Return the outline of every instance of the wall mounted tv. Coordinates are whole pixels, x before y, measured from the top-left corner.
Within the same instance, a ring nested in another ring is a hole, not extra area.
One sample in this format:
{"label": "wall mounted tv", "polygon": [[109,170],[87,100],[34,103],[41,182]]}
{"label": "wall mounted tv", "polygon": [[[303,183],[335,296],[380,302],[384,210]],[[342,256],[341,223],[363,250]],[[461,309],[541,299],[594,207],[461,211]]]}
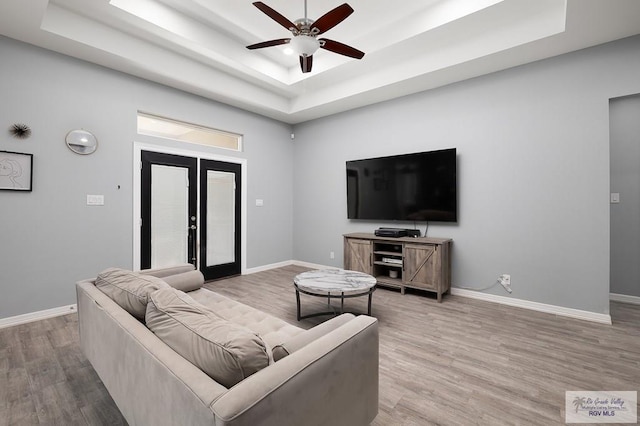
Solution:
{"label": "wall mounted tv", "polygon": [[347,197],[348,219],[376,220],[457,222],[457,183],[456,148],[441,150],[351,161],[346,161]]}

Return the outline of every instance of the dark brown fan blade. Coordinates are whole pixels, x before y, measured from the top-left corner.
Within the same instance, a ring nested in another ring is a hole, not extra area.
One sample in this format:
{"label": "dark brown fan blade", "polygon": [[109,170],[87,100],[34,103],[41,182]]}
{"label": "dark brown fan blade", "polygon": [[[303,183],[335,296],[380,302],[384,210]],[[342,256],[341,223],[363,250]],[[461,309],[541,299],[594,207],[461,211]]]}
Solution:
{"label": "dark brown fan blade", "polygon": [[274,46],[285,44],[289,43],[291,39],[289,38],[282,38],[284,39],[279,39],[267,41],[262,42],[247,46],[245,47],[248,49],[252,50],[257,49]]}
{"label": "dark brown fan blade", "polygon": [[312,55],[307,56],[301,55],[300,57],[300,61],[301,69],[303,73],[307,73],[311,71],[312,67],[313,57]]}
{"label": "dark brown fan blade", "polygon": [[345,3],[330,11],[316,20],[311,27],[311,31],[315,34],[321,34],[325,32],[334,27],[345,19],[355,11],[346,3]]}
{"label": "dark brown fan blade", "polygon": [[352,57],[357,59],[361,59],[365,54],[365,53],[345,44],[333,40],[327,39],[318,39],[321,48],[346,56]]}
{"label": "dark brown fan blade", "polygon": [[277,22],[288,30],[291,30],[291,28],[296,28],[296,25],[278,12],[273,9],[262,2],[254,2],[253,5],[255,6],[272,19]]}

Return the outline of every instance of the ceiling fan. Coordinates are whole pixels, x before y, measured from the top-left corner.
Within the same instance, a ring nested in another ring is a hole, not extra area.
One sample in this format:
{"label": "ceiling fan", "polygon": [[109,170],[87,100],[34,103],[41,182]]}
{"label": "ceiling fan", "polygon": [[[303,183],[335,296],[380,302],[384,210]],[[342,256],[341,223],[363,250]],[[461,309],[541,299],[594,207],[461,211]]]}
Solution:
{"label": "ceiling fan", "polygon": [[315,21],[307,18],[307,0],[304,1],[305,17],[293,22],[262,2],[256,2],[252,4],[293,34],[293,38],[285,38],[266,41],[246,46],[250,50],[286,44],[290,44],[292,48],[300,57],[300,65],[303,73],[311,72],[313,55],[318,48],[361,60],[365,53],[343,43],[324,38],[317,39],[317,36],[333,28],[355,11],[346,2],[326,13]]}

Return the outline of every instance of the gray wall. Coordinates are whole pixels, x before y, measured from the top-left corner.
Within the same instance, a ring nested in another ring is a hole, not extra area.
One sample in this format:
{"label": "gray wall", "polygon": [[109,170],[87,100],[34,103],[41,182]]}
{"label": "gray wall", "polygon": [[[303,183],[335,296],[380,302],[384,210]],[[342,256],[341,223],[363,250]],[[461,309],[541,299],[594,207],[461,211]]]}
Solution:
{"label": "gray wall", "polygon": [[[0,318],[48,309],[75,303],[74,281],[92,276],[108,266],[132,267],[132,161],[134,140],[148,142],[152,139],[136,136],[136,111],[141,110],[243,134],[245,149],[243,153],[201,148],[206,151],[246,158],[248,165],[248,268],[292,259],[292,171],[293,146],[290,138],[291,126],[175,90],[8,39],[0,36],[0,130],[0,150],[34,153],[34,180],[32,193],[0,192],[1,217],[0,224]],[[94,133],[100,142],[97,152],[89,156],[79,156],[68,150],[64,143],[66,132],[81,127]],[[10,138],[7,128],[15,122],[27,123],[33,130],[33,136],[25,141]],[[105,207],[86,207],[86,194],[105,194]],[[255,208],[255,198],[265,199],[265,207]],[[169,146],[196,147],[165,142]]]}
{"label": "gray wall", "polygon": [[611,159],[611,192],[620,192],[620,204],[611,204],[611,293],[640,297],[640,136],[640,96],[630,96],[612,100],[610,104]]}
{"label": "gray wall", "polygon": [[[428,235],[454,238],[453,279],[455,286],[479,287],[493,282],[499,273],[512,273],[513,297],[608,314],[609,272],[609,98],[640,93],[640,37],[632,38],[295,126],[296,142],[290,141],[291,126],[191,95],[0,37],[0,115],[4,129],[18,121],[32,126],[34,136],[21,142],[6,135],[0,138],[0,150],[34,153],[34,191],[30,194],[1,191],[0,252],[0,318],[75,303],[73,283],[111,265],[132,267],[132,142],[151,140],[136,136],[135,111],[142,110],[244,134],[245,152],[236,154],[248,160],[248,268],[293,259],[342,266],[342,233],[359,231],[368,232],[380,226],[413,226],[413,223],[377,223],[346,220],[345,160],[453,147],[459,151],[459,224],[453,225],[431,223]],[[64,134],[77,127],[93,131],[101,143],[95,155],[80,157],[64,147]],[[86,194],[105,194],[105,207],[86,207]],[[265,199],[265,207],[255,208],[255,198]],[[506,295],[498,286],[489,292]],[[229,156],[229,151],[208,149]]]}
{"label": "gray wall", "polygon": [[[371,232],[379,226],[413,227],[413,223],[381,223],[349,221],[346,217],[345,160],[456,147],[458,151],[459,185],[459,224],[453,225],[431,223],[428,236],[453,238],[453,285],[460,287],[483,287],[494,282],[499,274],[511,273],[514,298],[602,313],[609,313],[609,98],[640,92],[640,38],[636,37],[534,63],[414,95],[295,126],[294,251],[296,259],[335,266],[342,266],[342,234],[350,232]],[[508,296],[498,285],[490,293]],[[329,259],[330,251],[336,251],[336,260]]]}

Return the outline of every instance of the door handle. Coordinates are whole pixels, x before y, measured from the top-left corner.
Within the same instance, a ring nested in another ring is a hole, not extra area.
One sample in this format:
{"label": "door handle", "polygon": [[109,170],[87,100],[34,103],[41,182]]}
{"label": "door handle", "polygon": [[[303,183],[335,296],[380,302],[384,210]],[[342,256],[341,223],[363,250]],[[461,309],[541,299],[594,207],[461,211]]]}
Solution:
{"label": "door handle", "polygon": [[196,231],[197,227],[194,223],[188,227],[189,234],[188,235],[189,241],[192,247],[192,254],[191,261],[188,263],[192,263],[195,267],[196,266],[197,260],[196,249],[197,251],[197,244]]}

